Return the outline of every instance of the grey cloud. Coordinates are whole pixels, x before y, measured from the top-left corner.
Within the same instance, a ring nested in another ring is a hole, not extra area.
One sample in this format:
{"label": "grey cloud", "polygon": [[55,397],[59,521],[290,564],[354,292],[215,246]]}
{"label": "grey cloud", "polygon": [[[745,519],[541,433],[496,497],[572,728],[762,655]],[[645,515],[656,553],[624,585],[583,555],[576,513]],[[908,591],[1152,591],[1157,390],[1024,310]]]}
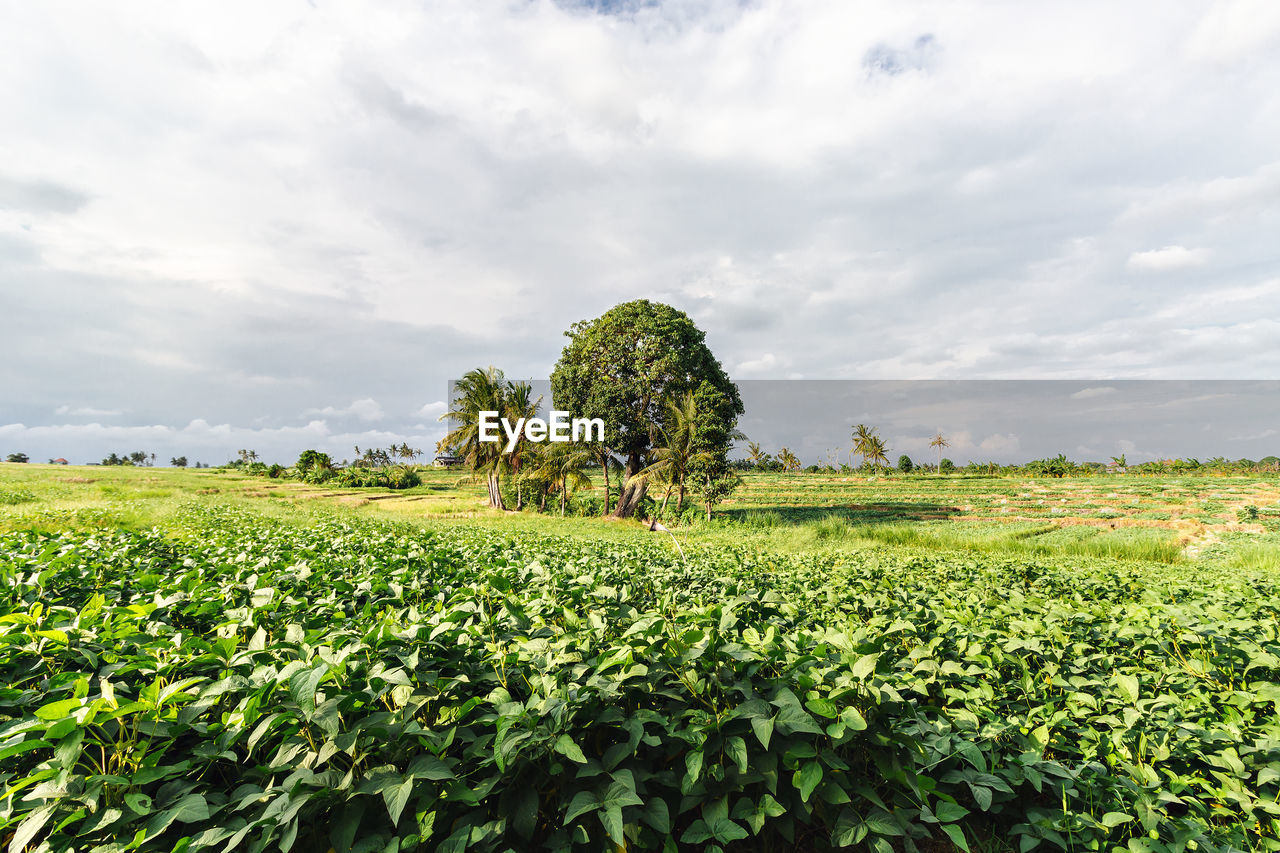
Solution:
{"label": "grey cloud", "polygon": [[927,66],[937,46],[936,39],[932,33],[924,33],[917,37],[909,46],[896,48],[884,43],[875,44],[863,57],[862,64],[871,72],[893,76],[899,75],[909,70],[921,70]]}
{"label": "grey cloud", "polygon": [[14,210],[35,213],[50,213],[69,214],[77,211],[90,200],[90,196],[86,193],[56,182],[45,180],[21,180],[0,175],[0,210]]}
{"label": "grey cloud", "polygon": [[[1113,16],[1101,2],[1069,15],[1044,6],[1017,27],[1053,40],[1015,39],[1002,12],[986,5],[851,7],[845,2],[670,2],[371,7],[227,6],[227,31],[172,11],[154,15],[155,42],[130,43],[128,15],[53,16],[33,5],[0,12],[0,26],[31,35],[13,48],[25,82],[0,93],[0,108],[22,132],[6,138],[26,171],[0,185],[0,198],[22,197],[22,210],[0,210],[0,420],[47,426],[56,408],[117,410],[132,424],[210,423],[292,430],[321,410],[333,435],[363,426],[340,412],[355,400],[376,400],[388,431],[414,428],[409,414],[441,396],[446,377],[492,363],[515,375],[546,375],[561,351],[563,329],[628,298],[658,298],[691,312],[723,363],[762,376],[898,378],[1063,377],[1086,379],[1280,376],[1274,236],[1280,209],[1273,139],[1280,137],[1273,53],[1234,57],[1193,10]],[[1205,250],[1209,264],[1130,272],[1128,259],[1172,245]],[[972,429],[975,443],[1009,431]]]}

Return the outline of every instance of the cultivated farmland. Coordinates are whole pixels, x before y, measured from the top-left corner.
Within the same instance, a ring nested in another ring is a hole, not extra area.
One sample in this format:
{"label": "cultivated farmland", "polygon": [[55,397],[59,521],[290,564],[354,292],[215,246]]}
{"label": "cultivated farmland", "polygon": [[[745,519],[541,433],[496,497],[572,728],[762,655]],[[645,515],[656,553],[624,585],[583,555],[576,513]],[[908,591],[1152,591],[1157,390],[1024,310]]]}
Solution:
{"label": "cultivated farmland", "polygon": [[[754,475],[716,522],[679,532],[685,555],[636,524],[520,517],[479,510],[480,489],[439,473],[408,493],[380,498],[214,473],[5,467],[0,474],[0,671],[0,836],[11,850],[910,850],[1276,850],[1280,816],[1280,599],[1272,548],[1276,482],[1251,480],[851,478]],[[1128,548],[1077,545],[1101,536]]]}

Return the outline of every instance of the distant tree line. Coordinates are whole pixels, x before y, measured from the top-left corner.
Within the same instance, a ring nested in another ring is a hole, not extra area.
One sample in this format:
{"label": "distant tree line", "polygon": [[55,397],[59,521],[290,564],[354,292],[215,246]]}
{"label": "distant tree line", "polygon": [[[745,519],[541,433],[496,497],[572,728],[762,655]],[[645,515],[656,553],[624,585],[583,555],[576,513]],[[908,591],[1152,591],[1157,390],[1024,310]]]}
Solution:
{"label": "distant tree line", "polygon": [[940,457],[939,462],[916,462],[906,454],[899,456],[896,466],[890,467],[878,456],[865,456],[861,465],[837,464],[812,464],[804,467],[792,451],[784,447],[775,456],[768,453],[757,443],[749,442],[747,457],[733,461],[733,468],[743,471],[873,475],[877,474],[916,475],[960,473],[968,475],[1048,477],[1126,475],[1142,476],[1173,475],[1217,476],[1280,473],[1280,457],[1270,455],[1258,460],[1243,458],[1232,460],[1220,456],[1204,461],[1194,458],[1171,458],[1128,465],[1124,455],[1114,457],[1108,462],[1093,461],[1075,462],[1063,454],[1021,463],[1006,463],[973,461],[959,467],[946,457]]}
{"label": "distant tree line", "polygon": [[278,464],[269,465],[260,461],[256,450],[240,449],[237,458],[222,466],[220,470],[237,470],[247,474],[275,479],[291,479],[313,484],[329,483],[342,487],[377,487],[395,489],[410,488],[421,484],[421,477],[413,463],[424,454],[422,450],[411,447],[406,443],[385,448],[355,448],[356,460],[336,462],[326,453],[312,449],[303,451],[294,465],[288,467]]}

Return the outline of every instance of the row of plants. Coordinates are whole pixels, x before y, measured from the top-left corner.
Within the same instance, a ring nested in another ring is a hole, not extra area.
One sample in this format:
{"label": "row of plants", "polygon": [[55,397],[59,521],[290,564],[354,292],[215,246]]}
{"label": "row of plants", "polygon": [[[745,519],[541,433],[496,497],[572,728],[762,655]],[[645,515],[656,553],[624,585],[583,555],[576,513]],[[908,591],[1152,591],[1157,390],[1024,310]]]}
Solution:
{"label": "row of plants", "polygon": [[691,547],[684,556],[653,542],[625,544],[458,528],[436,533],[365,521],[290,527],[239,511],[190,508],[173,531],[4,535],[0,543],[0,838],[10,851],[383,850],[919,850],[943,840],[965,850],[1000,842],[1020,849],[1194,851],[1280,848],[1280,604],[1274,576],[1095,561],[1062,562],[872,549],[843,554],[777,556],[730,548]]}
{"label": "row of plants", "polygon": [[1136,476],[1217,476],[1272,475],[1280,473],[1280,457],[1268,456],[1256,461],[1244,458],[1235,460],[1218,457],[1204,461],[1194,458],[1156,460],[1126,465],[1122,456],[1107,462],[1093,461],[1075,462],[1062,455],[1015,464],[974,461],[959,466],[944,456],[938,463],[914,461],[904,453],[895,465],[832,463],[803,465],[789,450],[785,455],[764,454],[758,459],[747,457],[733,460],[735,470],[781,473],[811,473],[871,476],[887,474],[920,476],[941,474],[961,474],[987,476],[1082,477],[1127,475]]}

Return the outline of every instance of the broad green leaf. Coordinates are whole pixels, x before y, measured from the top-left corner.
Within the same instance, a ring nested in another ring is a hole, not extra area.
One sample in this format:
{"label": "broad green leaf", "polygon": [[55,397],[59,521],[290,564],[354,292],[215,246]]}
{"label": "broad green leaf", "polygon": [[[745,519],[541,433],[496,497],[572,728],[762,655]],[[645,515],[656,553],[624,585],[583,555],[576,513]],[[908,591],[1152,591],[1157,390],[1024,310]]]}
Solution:
{"label": "broad green leaf", "polygon": [[804,762],[793,775],[793,783],[800,793],[802,801],[807,802],[823,776],[823,770],[821,764],[815,760]]}
{"label": "broad green leaf", "polygon": [[584,813],[598,809],[600,805],[599,801],[595,795],[586,791],[579,791],[571,801],[564,820],[566,826]]}
{"label": "broad green leaf", "polygon": [[397,824],[405,806],[412,794],[414,787],[414,780],[410,777],[398,785],[382,789],[382,794],[392,826]]}
{"label": "broad green leaf", "polygon": [[853,677],[860,680],[864,680],[875,671],[879,657],[879,653],[875,653],[862,656],[853,664],[850,670]]}
{"label": "broad green leaf", "polygon": [[970,849],[963,830],[960,826],[953,824],[944,824],[941,828],[955,845],[961,850],[967,853]]}
{"label": "broad green leaf", "polygon": [[1137,702],[1139,697],[1139,683],[1137,678],[1127,674],[1116,674],[1115,681],[1119,694],[1128,702],[1132,704]]}
{"label": "broad green leaf", "polygon": [[774,719],[765,717],[752,717],[750,721],[754,732],[763,747],[767,750],[771,740],[774,728]]}
{"label": "broad green leaf", "polygon": [[578,763],[583,764],[588,762],[583,752],[570,735],[566,734],[561,734],[554,743],[554,747],[555,751]]}
{"label": "broad green leaf", "polygon": [[57,801],[39,807],[28,813],[18,825],[8,847],[8,853],[22,853],[33,840],[52,816],[58,805]]}

